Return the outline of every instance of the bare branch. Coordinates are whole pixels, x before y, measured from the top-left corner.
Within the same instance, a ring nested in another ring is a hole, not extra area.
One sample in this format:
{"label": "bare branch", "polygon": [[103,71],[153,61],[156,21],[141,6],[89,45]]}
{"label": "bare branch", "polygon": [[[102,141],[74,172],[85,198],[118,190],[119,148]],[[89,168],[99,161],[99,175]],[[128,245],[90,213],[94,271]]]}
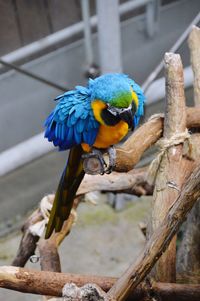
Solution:
{"label": "bare branch", "polygon": [[[162,157],[157,174],[153,197],[152,222],[152,232],[154,232],[159,226],[168,212],[168,210],[178,195],[183,183],[184,175],[181,169],[181,165],[183,145],[184,137],[182,142],[177,145],[173,145],[181,134],[186,132],[186,121],[185,100],[184,91],[183,68],[180,56],[179,54],[166,53],[164,58],[166,75],[166,102],[164,126],[163,140],[163,149],[165,150]],[[167,249],[155,266],[156,275],[156,280],[163,282],[175,282],[176,278],[176,236],[175,236]],[[174,183],[174,189],[166,183]],[[170,141],[172,141],[171,146],[165,149],[165,145],[170,145]]]}
{"label": "bare branch", "polygon": [[177,233],[178,229],[184,220],[186,215],[190,210],[200,196],[200,167],[197,167],[185,184],[180,194],[170,209],[167,215],[163,221],[150,238],[141,254],[136,262],[133,263],[128,269],[119,279],[114,285],[108,293],[111,300],[124,301],[129,294],[131,290],[135,289],[138,284],[144,279],[160,257],[164,251],[165,251],[174,235]]}
{"label": "bare branch", "polygon": [[[88,283],[93,283],[106,292],[110,289],[113,284],[117,281],[117,278],[97,276],[78,275],[72,274],[49,272],[32,270],[8,266],[0,267],[0,287],[22,292],[27,293],[44,295],[48,294],[52,296],[61,297],[62,295],[63,287],[67,284],[74,283],[76,286],[81,287]],[[148,285],[145,282],[140,285],[133,291],[130,292],[130,296],[126,301],[138,301],[150,295],[155,298],[158,297],[162,299],[162,301],[168,301],[173,298],[177,298],[177,300],[182,301],[188,300],[193,301],[199,301],[200,289],[200,285],[173,284],[165,283],[159,283],[153,282]]]}

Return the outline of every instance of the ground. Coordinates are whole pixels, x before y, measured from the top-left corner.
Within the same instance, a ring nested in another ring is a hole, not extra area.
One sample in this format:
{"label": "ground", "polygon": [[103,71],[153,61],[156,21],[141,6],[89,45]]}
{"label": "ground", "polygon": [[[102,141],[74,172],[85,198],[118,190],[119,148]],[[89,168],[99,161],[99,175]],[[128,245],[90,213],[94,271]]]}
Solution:
{"label": "ground", "polygon": [[[64,272],[88,274],[93,274],[109,276],[119,276],[125,271],[129,264],[137,259],[137,257],[144,245],[145,239],[138,226],[139,221],[147,221],[151,203],[151,197],[135,198],[133,196],[133,201],[127,202],[124,209],[117,212],[110,207],[105,201],[107,196],[102,194],[102,199],[97,206],[83,203],[79,206],[78,213],[78,219],[69,236],[64,241],[60,247],[60,251],[62,270]],[[9,265],[16,253],[21,236],[20,232],[10,234],[10,235],[0,240],[0,265]],[[0,300],[19,301],[29,301],[42,300],[40,296],[24,294],[4,289],[0,289]],[[35,269],[39,268],[39,264],[34,264],[29,262],[26,267]]]}

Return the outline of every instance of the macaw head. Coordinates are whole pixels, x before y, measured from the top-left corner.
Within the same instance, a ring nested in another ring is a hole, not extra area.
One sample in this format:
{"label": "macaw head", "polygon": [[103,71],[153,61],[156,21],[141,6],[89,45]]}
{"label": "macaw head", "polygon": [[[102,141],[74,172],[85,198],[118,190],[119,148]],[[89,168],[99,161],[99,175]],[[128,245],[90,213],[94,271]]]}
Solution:
{"label": "macaw head", "polygon": [[121,120],[125,121],[131,129],[135,126],[134,121],[134,116],[138,109],[139,105],[139,95],[137,95],[137,91],[134,91],[134,85],[139,86],[127,76],[123,74],[107,74],[94,79],[89,81],[89,87],[88,87],[91,92],[91,98],[93,111],[96,118],[100,123],[108,125],[113,125]]}

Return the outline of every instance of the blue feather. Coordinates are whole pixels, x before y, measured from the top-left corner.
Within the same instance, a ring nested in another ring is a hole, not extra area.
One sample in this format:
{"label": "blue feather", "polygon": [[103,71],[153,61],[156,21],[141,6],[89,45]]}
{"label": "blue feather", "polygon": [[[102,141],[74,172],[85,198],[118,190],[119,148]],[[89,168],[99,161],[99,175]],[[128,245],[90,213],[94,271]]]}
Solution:
{"label": "blue feather", "polygon": [[74,128],[74,136],[76,144],[81,144],[81,139],[82,141],[81,137],[82,139],[81,135],[82,134],[77,131],[76,132],[76,128]]}
{"label": "blue feather", "polygon": [[86,121],[85,123],[82,119],[78,119],[77,123],[75,125],[76,130],[78,133],[82,133],[85,127]]}

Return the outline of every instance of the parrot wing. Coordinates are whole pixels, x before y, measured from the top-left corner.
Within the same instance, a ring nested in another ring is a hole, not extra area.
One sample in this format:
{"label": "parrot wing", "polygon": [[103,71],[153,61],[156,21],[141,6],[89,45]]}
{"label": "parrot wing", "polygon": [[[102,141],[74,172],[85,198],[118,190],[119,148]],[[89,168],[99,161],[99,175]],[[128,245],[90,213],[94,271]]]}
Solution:
{"label": "parrot wing", "polygon": [[77,86],[75,90],[65,93],[59,96],[55,99],[58,103],[54,110],[45,121],[45,136],[48,140],[53,142],[54,145],[59,147],[60,150],[64,150],[69,149],[76,145],[83,143],[86,143],[92,146],[96,138],[98,132],[99,126],[99,122],[95,120],[95,119],[91,105],[89,89],[85,88],[86,87]]}
{"label": "parrot wing", "polygon": [[70,214],[76,192],[84,176],[81,157],[83,153],[82,148],[80,144],[84,142],[91,145],[95,142],[99,127],[99,123],[95,120],[91,106],[89,90],[86,88],[78,86],[75,90],[62,94],[55,99],[58,103],[54,110],[46,120],[45,124],[46,128],[45,132],[45,136],[48,140],[53,142],[55,146],[58,146],[60,150],[70,149],[68,161],[62,175],[56,192],[54,201],[46,231],[45,238],[49,238],[55,228],[56,232],[60,231],[64,222]]}

